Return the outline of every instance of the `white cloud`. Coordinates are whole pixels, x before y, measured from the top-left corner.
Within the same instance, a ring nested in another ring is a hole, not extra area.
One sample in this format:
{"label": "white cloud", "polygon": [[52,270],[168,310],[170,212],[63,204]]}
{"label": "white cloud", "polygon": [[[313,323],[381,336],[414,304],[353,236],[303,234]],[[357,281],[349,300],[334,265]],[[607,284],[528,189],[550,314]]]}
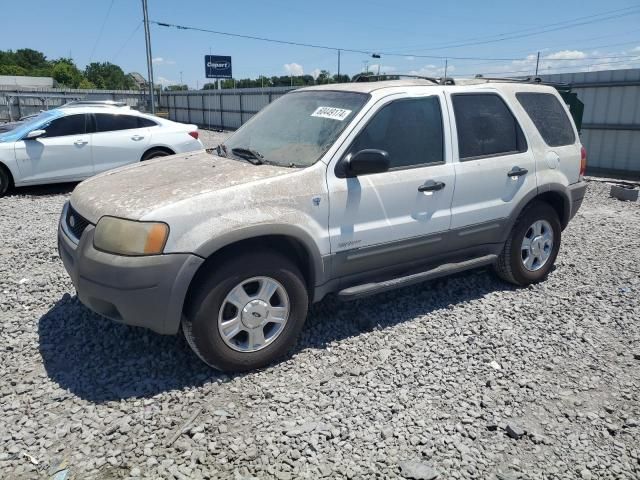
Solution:
{"label": "white cloud", "polygon": [[405,60],[411,61],[415,60],[415,57],[413,56],[407,56],[406,55]]}
{"label": "white cloud", "polygon": [[374,65],[369,65],[368,70],[369,68],[369,72],[377,73],[378,71],[378,65],[380,68],[379,70],[381,74],[385,73],[386,74],[392,73],[397,71],[396,67],[392,66],[373,64]]}
{"label": "white cloud", "polygon": [[175,64],[175,61],[163,58],[164,57],[155,57],[152,59],[152,63],[160,65],[162,64],[171,65]]}
{"label": "white cloud", "polygon": [[304,70],[302,66],[300,64],[294,63],[290,63],[288,64],[284,64],[284,68],[287,73],[291,75],[298,76],[300,76],[304,74]]}
{"label": "white cloud", "polygon": [[164,86],[174,85],[178,83],[177,81],[166,78],[162,76],[157,76],[154,81],[156,84],[160,84]]}
{"label": "white cloud", "polygon": [[630,51],[634,52],[640,52],[640,46],[637,46]]}
{"label": "white cloud", "polygon": [[[433,77],[440,77],[444,76],[445,70],[444,65],[440,66],[429,64],[419,69],[413,70],[408,73],[411,75]],[[456,69],[455,65],[449,64],[447,67],[447,76],[450,77]]]}
{"label": "white cloud", "polygon": [[559,51],[546,56],[545,59],[556,60],[579,60],[584,58],[587,56],[584,52],[576,50],[562,50],[564,51]]}
{"label": "white cloud", "polygon": [[312,69],[311,75],[314,79],[318,79],[317,78],[320,74],[321,73],[321,69],[317,68],[313,70]]}

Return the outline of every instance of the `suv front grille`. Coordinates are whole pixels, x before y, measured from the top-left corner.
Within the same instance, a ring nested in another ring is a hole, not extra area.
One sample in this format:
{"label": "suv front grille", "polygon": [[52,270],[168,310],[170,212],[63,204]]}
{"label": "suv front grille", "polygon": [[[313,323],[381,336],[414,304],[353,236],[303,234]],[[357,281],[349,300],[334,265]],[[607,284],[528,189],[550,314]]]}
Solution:
{"label": "suv front grille", "polygon": [[65,220],[67,229],[75,238],[77,240],[81,239],[82,234],[90,222],[83,217],[75,211],[70,204],[67,210],[67,214]]}

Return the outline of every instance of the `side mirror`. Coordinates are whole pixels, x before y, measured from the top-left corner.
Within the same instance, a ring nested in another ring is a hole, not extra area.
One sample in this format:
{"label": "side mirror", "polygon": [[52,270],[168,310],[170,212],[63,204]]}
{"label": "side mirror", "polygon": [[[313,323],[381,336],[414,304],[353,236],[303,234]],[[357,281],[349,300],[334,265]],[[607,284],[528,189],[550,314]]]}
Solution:
{"label": "side mirror", "polygon": [[347,156],[341,163],[343,164],[342,172],[342,176],[349,178],[358,176],[385,172],[389,170],[390,161],[388,152],[377,149],[364,149],[352,155]]}
{"label": "side mirror", "polygon": [[38,130],[33,130],[28,133],[25,137],[25,139],[34,139],[38,138],[42,136],[46,133],[46,131],[41,129],[36,129]]}

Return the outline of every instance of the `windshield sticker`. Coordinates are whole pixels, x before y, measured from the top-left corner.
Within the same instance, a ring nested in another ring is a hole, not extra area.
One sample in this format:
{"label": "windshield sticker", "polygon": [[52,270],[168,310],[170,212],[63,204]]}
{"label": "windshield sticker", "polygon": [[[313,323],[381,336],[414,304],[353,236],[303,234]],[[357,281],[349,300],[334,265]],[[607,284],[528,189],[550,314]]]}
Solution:
{"label": "windshield sticker", "polygon": [[318,117],[331,119],[341,121],[345,120],[349,115],[353,111],[334,107],[320,106],[310,115],[313,117]]}

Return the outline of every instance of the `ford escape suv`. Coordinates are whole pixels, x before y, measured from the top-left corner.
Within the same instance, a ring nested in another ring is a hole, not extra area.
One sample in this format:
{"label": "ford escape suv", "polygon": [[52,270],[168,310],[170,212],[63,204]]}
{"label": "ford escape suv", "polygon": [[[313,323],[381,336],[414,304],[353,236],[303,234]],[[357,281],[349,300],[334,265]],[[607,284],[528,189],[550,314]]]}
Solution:
{"label": "ford escape suv", "polygon": [[500,278],[520,286],[543,280],[556,260],[563,230],[580,206],[585,193],[586,155],[566,106],[555,89],[545,85],[479,79],[440,83],[429,78],[318,86],[293,91],[269,105],[212,152],[189,153],[105,172],[78,185],[63,210],[58,231],[59,253],[83,303],[97,313],[123,323],[145,327],[162,334],[176,334],[181,326],[190,346],[203,361],[217,369],[240,371],[264,366],[286,353],[303,326],[309,304],[332,292],[344,299],[353,299],[472,268],[492,265]]}

